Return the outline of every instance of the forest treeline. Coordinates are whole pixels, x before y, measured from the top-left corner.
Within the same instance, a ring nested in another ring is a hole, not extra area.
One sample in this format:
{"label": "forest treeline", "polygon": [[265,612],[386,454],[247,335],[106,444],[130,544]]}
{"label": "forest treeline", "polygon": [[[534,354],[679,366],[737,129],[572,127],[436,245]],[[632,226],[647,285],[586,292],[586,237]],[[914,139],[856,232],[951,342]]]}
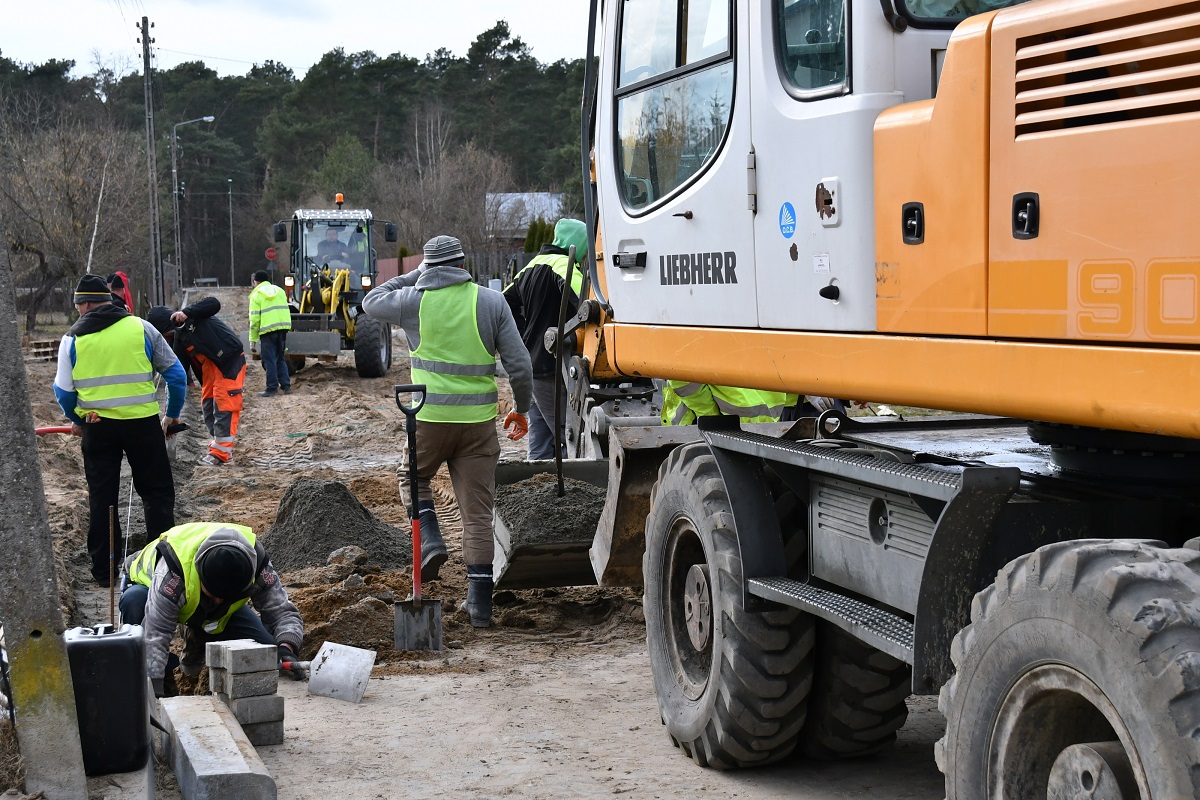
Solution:
{"label": "forest treeline", "polygon": [[[578,143],[584,60],[539,63],[503,20],[476,37],[464,57],[441,49],[422,58],[330,50],[299,79],[284,65],[267,60],[240,76],[222,77],[199,60],[152,73],[162,260],[175,264],[170,134],[175,127],[183,285],[198,277],[235,278],[241,285],[262,265],[272,223],[300,207],[330,207],[335,192],[343,192],[349,207],[365,207],[400,226],[399,246],[377,241],[380,258],[419,251],[426,238],[443,231],[459,235],[468,251],[486,252],[499,221],[483,201],[488,193],[542,191],[564,192],[570,211],[581,205]],[[19,64],[0,53],[0,223],[17,275],[27,327],[36,324],[36,312],[88,268],[101,274],[123,269],[143,288],[148,285],[151,222],[143,75],[100,67],[83,76],[74,61],[54,60],[38,65]],[[211,115],[214,122],[189,122]]]}

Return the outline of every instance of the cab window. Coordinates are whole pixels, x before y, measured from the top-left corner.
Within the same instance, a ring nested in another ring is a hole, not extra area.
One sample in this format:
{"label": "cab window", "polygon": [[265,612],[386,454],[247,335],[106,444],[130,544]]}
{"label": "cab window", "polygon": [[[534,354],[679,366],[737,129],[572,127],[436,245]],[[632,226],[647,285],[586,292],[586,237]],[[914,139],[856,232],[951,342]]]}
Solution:
{"label": "cab window", "polygon": [[730,0],[625,0],[621,10],[616,101],[616,158],[622,172],[623,200],[631,211],[650,207],[696,177],[717,153],[728,127],[733,97],[733,62]]}
{"label": "cab window", "polygon": [[1021,4],[1028,0],[903,0],[901,13],[917,27],[953,27],[969,16]]}
{"label": "cab window", "polygon": [[847,64],[848,60],[846,6],[843,0],[776,0],[776,38],[780,68],[786,85],[798,96],[805,98],[823,97],[843,93],[848,90]]}

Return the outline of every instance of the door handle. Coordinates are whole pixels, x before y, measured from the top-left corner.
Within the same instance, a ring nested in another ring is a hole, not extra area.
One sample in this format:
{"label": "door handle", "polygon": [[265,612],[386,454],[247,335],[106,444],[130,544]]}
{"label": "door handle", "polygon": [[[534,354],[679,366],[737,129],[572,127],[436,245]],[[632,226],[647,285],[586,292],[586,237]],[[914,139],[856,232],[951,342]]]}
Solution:
{"label": "door handle", "polygon": [[1038,237],[1040,226],[1040,204],[1038,192],[1024,192],[1014,195],[1012,205],[1012,236],[1017,239],[1032,239]]}

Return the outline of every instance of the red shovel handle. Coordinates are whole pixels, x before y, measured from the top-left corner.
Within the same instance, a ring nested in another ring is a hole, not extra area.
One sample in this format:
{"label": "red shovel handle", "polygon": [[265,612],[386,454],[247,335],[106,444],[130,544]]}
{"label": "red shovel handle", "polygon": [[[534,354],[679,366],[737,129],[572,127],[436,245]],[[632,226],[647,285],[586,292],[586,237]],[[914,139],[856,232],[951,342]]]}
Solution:
{"label": "red shovel handle", "polygon": [[61,434],[70,434],[72,430],[72,426],[52,426],[48,427],[43,427],[35,428],[35,434],[39,435],[60,433]]}

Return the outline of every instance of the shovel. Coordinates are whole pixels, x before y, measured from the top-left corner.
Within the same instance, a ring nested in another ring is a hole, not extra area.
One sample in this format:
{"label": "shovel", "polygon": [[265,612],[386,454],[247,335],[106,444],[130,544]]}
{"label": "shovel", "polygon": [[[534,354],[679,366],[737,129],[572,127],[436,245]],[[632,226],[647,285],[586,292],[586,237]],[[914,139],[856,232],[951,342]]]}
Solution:
{"label": "shovel", "polygon": [[[442,650],[442,617],[440,600],[423,600],[421,586],[421,546],[418,498],[418,477],[416,435],[417,420],[416,415],[424,405],[426,393],[426,385],[396,385],[394,389],[396,403],[405,416],[408,446],[409,479],[411,494],[412,551],[413,573],[413,593],[411,599],[395,603],[395,637],[397,650]],[[405,405],[400,395],[408,393],[412,395],[412,405]]]}
{"label": "shovel", "polygon": [[308,673],[308,690],[311,694],[358,703],[364,694],[376,657],[376,651],[329,642],[325,642],[312,661],[283,662],[282,667],[289,670],[300,669]]}

